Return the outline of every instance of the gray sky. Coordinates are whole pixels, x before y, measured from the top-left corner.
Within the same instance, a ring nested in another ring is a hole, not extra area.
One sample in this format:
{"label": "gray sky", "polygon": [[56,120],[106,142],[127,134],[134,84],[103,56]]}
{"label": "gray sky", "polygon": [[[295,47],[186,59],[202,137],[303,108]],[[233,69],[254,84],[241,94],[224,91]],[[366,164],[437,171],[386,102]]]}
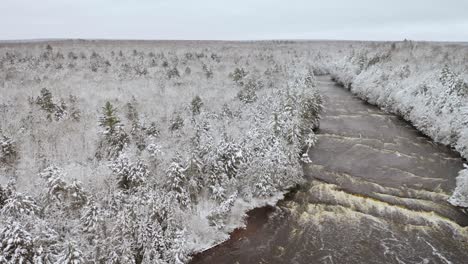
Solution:
{"label": "gray sky", "polygon": [[86,38],[127,39],[219,39],[223,40],[272,39],[352,39],[375,40],[401,40],[405,38],[416,40],[457,41],[468,41],[468,0],[274,0],[235,0],[231,1],[211,0],[0,0],[0,39]]}

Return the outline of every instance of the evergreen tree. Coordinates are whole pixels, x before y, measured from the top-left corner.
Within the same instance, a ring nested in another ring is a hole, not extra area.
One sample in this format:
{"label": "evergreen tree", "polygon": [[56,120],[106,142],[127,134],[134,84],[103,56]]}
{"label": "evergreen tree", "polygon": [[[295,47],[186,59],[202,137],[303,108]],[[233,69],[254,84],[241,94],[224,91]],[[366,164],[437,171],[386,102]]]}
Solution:
{"label": "evergreen tree", "polygon": [[249,74],[242,68],[236,68],[233,73],[230,74],[231,77],[235,83],[242,86],[243,85],[243,81],[242,80]]}
{"label": "evergreen tree", "polygon": [[241,145],[236,143],[231,139],[226,136],[224,136],[222,141],[219,144],[217,148],[217,164],[224,173],[230,178],[235,177],[238,169],[241,164],[246,162],[247,158],[243,150]]}
{"label": "evergreen tree", "polygon": [[48,113],[48,118],[50,119],[55,110],[55,104],[53,103],[52,94],[47,88],[43,88],[40,92],[40,96],[36,98],[36,104],[38,104],[41,108],[42,109]]}
{"label": "evergreen tree", "polygon": [[175,67],[167,71],[167,75],[168,79],[177,78],[181,77],[180,76],[180,74],[177,68]]}
{"label": "evergreen tree", "polygon": [[70,185],[69,183],[66,189],[67,193],[67,198],[69,201],[69,207],[72,209],[78,209],[84,207],[88,200],[88,195],[84,190],[80,182],[74,179]]}
{"label": "evergreen tree", "polygon": [[5,204],[7,199],[8,199],[9,195],[8,191],[4,187],[0,185],[0,210],[2,209]]}
{"label": "evergreen tree", "polygon": [[185,168],[185,174],[187,175],[188,179],[188,192],[190,196],[192,203],[196,203],[198,199],[198,195],[205,185],[205,182],[203,176],[203,164],[198,155],[194,153],[191,158],[188,164],[187,168]]}
{"label": "evergreen tree", "polygon": [[226,219],[232,208],[236,200],[238,195],[236,191],[235,193],[230,196],[211,212],[210,213],[207,217],[208,221],[211,226],[215,226],[217,229],[221,229],[225,227],[226,221]]}
{"label": "evergreen tree", "polygon": [[8,216],[19,217],[26,215],[32,215],[36,214],[39,210],[39,208],[33,198],[29,196],[16,192],[12,192],[12,193],[5,202],[3,206],[0,211],[0,214]]}
{"label": "evergreen tree", "polygon": [[69,106],[70,117],[75,121],[80,121],[81,116],[81,112],[78,108],[77,106],[77,102],[78,100],[76,96],[71,95],[69,96],[70,108]]}
{"label": "evergreen tree", "polygon": [[305,123],[309,128],[310,126],[313,130],[319,127],[320,114],[322,110],[322,100],[321,96],[317,93],[311,93],[313,94],[308,94],[304,96],[304,97],[300,102],[300,116],[302,119],[302,123]]}
{"label": "evergreen tree", "polygon": [[274,187],[274,183],[272,179],[272,175],[264,168],[261,168],[264,170],[259,173],[257,181],[254,186],[255,188],[254,194],[258,197],[268,197],[275,193],[276,192],[276,188]]}
{"label": "evergreen tree", "polygon": [[138,123],[139,121],[139,115],[137,109],[137,102],[135,97],[133,95],[131,102],[128,102],[126,106],[127,106],[127,111],[126,116],[129,121],[133,123]]}
{"label": "evergreen tree", "polygon": [[60,206],[64,206],[64,208],[74,210],[78,209],[82,207],[86,204],[88,200],[88,196],[82,187],[80,182],[75,179],[70,185],[64,180],[65,176],[62,170],[58,167],[52,165],[47,168],[39,175],[47,181],[48,199],[53,198]]}
{"label": "evergreen tree", "polygon": [[143,151],[147,146],[146,139],[147,133],[145,133],[146,128],[144,123],[140,122],[140,120],[138,112],[136,108],[137,108],[137,102],[134,96],[131,101],[132,102],[127,103],[127,111],[126,115],[127,119],[131,122],[131,131],[130,133],[132,137],[134,143],[138,149],[138,150]]}
{"label": "evergreen tree", "polygon": [[270,123],[270,127],[273,132],[275,135],[276,136],[280,136],[283,128],[283,123],[280,118],[280,114],[276,112],[274,112],[271,119]]}
{"label": "evergreen tree", "polygon": [[125,190],[129,190],[138,186],[144,183],[148,176],[149,172],[147,166],[140,160],[138,160],[133,164],[125,155],[121,155],[112,162],[111,166],[111,170],[116,174],[117,178],[117,183],[120,188]]}
{"label": "evergreen tree", "polygon": [[105,152],[105,156],[111,159],[116,157],[120,155],[120,154],[124,149],[130,142],[129,137],[122,127],[119,127],[118,129],[111,134],[109,134],[105,135],[105,138],[103,142],[102,142],[104,146]]}
{"label": "evergreen tree", "polygon": [[307,88],[312,88],[316,86],[316,82],[314,73],[312,68],[309,68],[305,77],[304,81]]}
{"label": "evergreen tree", "polygon": [[103,114],[100,118],[99,121],[99,125],[104,129],[104,133],[107,134],[113,134],[120,126],[120,122],[121,122],[117,115],[117,111],[108,100],[103,108]]}
{"label": "evergreen tree", "polygon": [[191,103],[191,107],[192,113],[194,116],[200,114],[201,109],[203,105],[203,103],[200,97],[198,95],[194,97]]}
{"label": "evergreen tree", "polygon": [[161,148],[160,146],[154,143],[150,143],[146,148],[146,149],[152,158],[155,159],[160,157],[162,153]]}
{"label": "evergreen tree", "polygon": [[106,158],[113,158],[118,157],[123,150],[130,142],[129,137],[125,131],[124,131],[119,118],[117,115],[117,112],[110,102],[106,102],[105,106],[103,108],[103,115],[99,119],[99,124],[104,130],[103,132],[104,138],[100,141],[96,155],[97,159]]}
{"label": "evergreen tree", "polygon": [[52,165],[45,169],[39,175],[47,181],[47,187],[48,191],[47,191],[49,198],[53,198],[59,200],[57,201],[62,201],[66,198],[67,194],[66,195],[67,189],[67,183],[63,180],[64,174],[60,168],[56,166]]}
{"label": "evergreen tree", "polygon": [[226,103],[222,105],[221,115],[228,118],[232,118],[234,115],[234,114],[231,109],[227,103]]}
{"label": "evergreen tree", "polygon": [[34,248],[32,236],[29,232],[27,232],[21,224],[15,221],[8,223],[5,227],[0,230],[0,263],[23,264],[33,264],[34,252]]}
{"label": "evergreen tree", "polygon": [[256,101],[257,99],[257,95],[255,90],[254,87],[248,86],[243,86],[239,92],[238,91],[237,97],[239,100],[245,103],[252,103]]}
{"label": "evergreen tree", "polygon": [[177,201],[181,206],[185,207],[189,206],[190,200],[188,188],[188,179],[185,173],[185,168],[181,164],[179,159],[175,159],[171,164],[166,172],[168,176],[168,185],[169,189],[174,196]]}
{"label": "evergreen tree", "polygon": [[151,137],[156,138],[160,135],[160,131],[156,123],[155,122],[151,122],[150,126],[146,128],[146,135]]}
{"label": "evergreen tree", "polygon": [[176,131],[180,129],[184,126],[184,120],[179,113],[174,113],[174,114],[171,120],[170,121],[170,125],[169,130],[172,132]]}
{"label": "evergreen tree", "polygon": [[52,264],[57,263],[57,256],[59,255],[60,247],[59,243],[61,239],[59,233],[52,229],[46,226],[48,223],[44,221],[40,221],[39,223],[35,223],[35,228],[40,227],[41,230],[34,235],[33,243],[35,248],[34,261],[33,263],[42,264]]}
{"label": "evergreen tree", "polygon": [[80,220],[81,220],[82,228],[84,232],[89,233],[96,233],[98,229],[98,226],[101,220],[100,213],[99,209],[94,202],[89,202],[87,206],[85,207],[83,215]]}
{"label": "evergreen tree", "polygon": [[[66,101],[61,100],[60,103],[56,103],[53,101],[53,97],[51,92],[46,88],[43,88],[40,93],[42,94],[36,98],[36,104],[40,106],[40,108],[46,112],[47,114],[47,119],[52,120],[53,117],[56,121],[63,119],[61,118],[63,118],[68,115],[68,111],[67,110],[68,108],[65,102]],[[76,111],[76,108],[72,110]]]}
{"label": "evergreen tree", "polygon": [[81,264],[85,263],[85,261],[83,257],[83,253],[78,249],[74,243],[69,243],[64,249],[60,256],[59,255],[58,263],[65,264]]}
{"label": "evergreen tree", "polygon": [[213,77],[213,73],[212,69],[207,66],[207,65],[203,63],[202,65],[202,69],[204,72],[207,79],[209,79]]}
{"label": "evergreen tree", "polygon": [[439,77],[440,82],[446,87],[447,87],[448,91],[449,94],[456,93],[456,94],[461,96],[468,95],[468,85],[459,75],[452,71],[448,65],[445,65],[443,68]]}
{"label": "evergreen tree", "polygon": [[10,164],[17,160],[18,155],[17,151],[17,147],[15,142],[12,138],[8,137],[2,133],[1,128],[0,130],[0,166],[2,163],[6,164]]}

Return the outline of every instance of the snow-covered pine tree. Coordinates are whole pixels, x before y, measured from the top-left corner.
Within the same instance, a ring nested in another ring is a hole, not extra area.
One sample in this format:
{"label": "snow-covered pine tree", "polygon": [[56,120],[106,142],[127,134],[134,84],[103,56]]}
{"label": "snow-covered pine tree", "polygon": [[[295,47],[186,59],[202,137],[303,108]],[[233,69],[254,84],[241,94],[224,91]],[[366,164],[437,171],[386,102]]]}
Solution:
{"label": "snow-covered pine tree", "polygon": [[63,118],[67,115],[68,115],[68,111],[67,110],[68,108],[64,100],[61,100],[60,103],[55,105],[54,117],[56,121],[57,121]]}
{"label": "snow-covered pine tree", "polygon": [[15,142],[12,138],[8,137],[2,133],[2,131],[0,128],[0,167],[2,164],[10,164],[17,160],[18,156],[17,147]]}
{"label": "snow-covered pine tree", "polygon": [[246,103],[252,103],[256,101],[257,99],[257,94],[253,86],[243,86],[239,92],[238,91],[237,97],[241,102]]}
{"label": "snow-covered pine tree", "polygon": [[84,211],[80,221],[82,225],[83,232],[88,233],[97,233],[99,224],[102,220],[98,206],[92,201],[89,201],[87,205],[84,209]]}
{"label": "snow-covered pine tree", "polygon": [[41,178],[45,179],[46,181],[48,199],[53,198],[59,205],[72,210],[78,209],[84,206],[87,202],[88,198],[87,194],[82,187],[80,181],[75,180],[69,185],[64,179],[65,175],[62,169],[52,164],[39,174]]}
{"label": "snow-covered pine tree", "polygon": [[229,214],[238,196],[238,192],[235,192],[231,195],[217,207],[212,211],[210,213],[207,217],[208,221],[211,226],[215,226],[216,228],[221,229],[225,227],[227,215]]}
{"label": "snow-covered pine tree", "polygon": [[241,85],[242,87],[243,83],[242,80],[248,75],[248,71],[247,73],[243,68],[236,68],[230,75],[230,76],[236,84]]}
{"label": "snow-covered pine tree", "polygon": [[51,114],[54,112],[55,108],[55,104],[53,103],[53,99],[52,94],[47,88],[43,88],[40,92],[40,96],[38,96],[36,100],[36,104],[40,106],[42,109],[50,114]]}
{"label": "snow-covered pine tree", "polygon": [[168,186],[169,190],[174,197],[181,206],[185,207],[189,206],[190,202],[190,197],[188,187],[188,179],[185,173],[186,168],[181,164],[182,160],[178,157],[179,158],[175,158],[169,167],[166,172],[168,176]]}
{"label": "snow-covered pine tree", "polygon": [[454,92],[458,95],[462,96],[467,95],[468,95],[468,85],[459,75],[452,71],[448,65],[445,65],[441,71],[441,73],[439,77],[439,79],[443,86],[445,86],[448,90],[449,94],[452,94]]}
{"label": "snow-covered pine tree", "polygon": [[188,190],[192,203],[197,203],[199,193],[203,189],[205,185],[205,181],[203,177],[203,164],[198,155],[193,153],[184,172],[187,176],[188,180]]}
{"label": "snow-covered pine tree", "polygon": [[320,115],[322,108],[322,99],[321,95],[316,92],[308,92],[302,95],[304,96],[300,102],[300,106],[299,108],[301,120],[306,126],[315,129],[319,127]]}
{"label": "snow-covered pine tree", "polygon": [[11,221],[4,226],[0,231],[0,263],[23,264],[34,264],[34,255],[35,251],[34,248],[32,235],[24,229],[24,227],[19,223],[15,221]]}
{"label": "snow-covered pine tree", "polygon": [[176,230],[172,232],[172,237],[169,250],[166,257],[164,259],[167,263],[182,264],[187,263],[189,260],[187,247],[186,243],[187,243],[185,232],[187,232],[183,229],[176,229]]}
{"label": "snow-covered pine tree", "polygon": [[204,63],[202,63],[202,69],[205,74],[206,78],[209,79],[213,77],[213,70]]}
{"label": "snow-covered pine tree", "polygon": [[43,110],[47,113],[47,117],[51,122],[53,117],[57,121],[61,119],[67,115],[68,114],[67,110],[67,106],[63,100],[58,104],[54,103],[52,94],[47,88],[43,88],[40,93],[40,97],[39,95],[36,100],[36,104]]}
{"label": "snow-covered pine tree", "polygon": [[72,95],[70,95],[69,98],[70,105],[69,109],[70,117],[75,121],[80,121],[81,116],[81,112],[77,105],[78,101],[77,97]]}
{"label": "snow-covered pine tree", "polygon": [[136,108],[137,106],[137,102],[135,97],[133,95],[131,101],[126,104],[127,110],[126,116],[129,121],[134,122],[138,122],[139,120],[139,116],[138,112]]}
{"label": "snow-covered pine tree", "polygon": [[60,254],[58,258],[58,263],[63,264],[82,264],[86,263],[84,258],[83,255],[82,251],[80,251],[74,242],[69,242],[71,243],[68,243]]}
{"label": "snow-covered pine tree", "polygon": [[144,135],[143,131],[144,127],[141,125],[139,115],[137,109],[137,102],[135,97],[133,96],[131,101],[127,103],[127,111],[126,116],[129,121],[130,121],[131,125],[131,130],[130,134],[131,134],[135,143],[140,150],[144,149],[145,145],[144,140]]}
{"label": "snow-covered pine tree", "polygon": [[202,106],[203,108],[203,103],[201,98],[199,98],[201,97],[197,95],[192,99],[191,104],[192,115],[195,115],[193,116],[200,114],[201,110]]}
{"label": "snow-covered pine tree", "polygon": [[184,126],[184,120],[182,117],[180,113],[175,112],[172,117],[170,121],[169,131],[174,132],[180,129]]}
{"label": "snow-covered pine tree", "polygon": [[104,134],[112,134],[118,129],[121,122],[117,115],[117,110],[112,105],[109,101],[107,101],[104,106],[102,110],[103,110],[103,114],[102,115],[99,119],[99,126],[101,126],[104,130]]}
{"label": "snow-covered pine tree", "polygon": [[316,82],[315,75],[314,75],[312,67],[309,67],[305,76],[304,81],[307,88],[312,88],[316,86]]}
{"label": "snow-covered pine tree", "polygon": [[272,115],[271,120],[269,125],[275,136],[277,136],[277,137],[281,135],[281,131],[283,130],[283,122],[280,117],[280,114],[276,112],[275,111]]}
{"label": "snow-covered pine tree", "polygon": [[0,215],[11,216],[17,218],[27,215],[35,215],[39,211],[39,207],[33,198],[31,197],[15,191],[13,191],[8,197],[0,211]]}
{"label": "snow-covered pine tree", "polygon": [[261,171],[257,176],[257,180],[255,184],[254,185],[255,188],[254,195],[258,197],[269,197],[277,191],[274,185],[273,181],[272,176],[269,171]]}
{"label": "snow-covered pine tree", "polygon": [[[113,225],[109,236],[106,238],[107,242],[104,246],[104,250],[106,253],[102,256],[102,260],[111,263],[132,263],[137,264],[144,263],[161,263],[157,242],[160,237],[161,231],[158,218],[153,217],[155,213],[159,213],[157,209],[151,206],[154,200],[152,195],[144,198],[139,196],[144,193],[137,193],[139,194],[125,195],[122,206],[118,212],[112,217]],[[170,238],[162,237],[162,240]]]}
{"label": "snow-covered pine tree", "polygon": [[150,156],[153,161],[158,159],[159,158],[160,158],[163,153],[161,149],[161,146],[155,143],[150,143],[146,148],[146,149]]}
{"label": "snow-covered pine tree", "polygon": [[8,193],[7,189],[0,185],[0,211],[4,205],[10,194]]}
{"label": "snow-covered pine tree", "polygon": [[88,200],[88,195],[83,188],[81,182],[77,180],[73,180],[72,183],[67,185],[66,187],[67,197],[69,201],[71,210],[72,209],[78,209],[84,207]]}
{"label": "snow-covered pine tree", "polygon": [[139,186],[144,183],[148,176],[149,172],[147,165],[141,160],[137,160],[136,162],[131,162],[129,158],[125,155],[121,155],[115,159],[110,165],[111,170],[116,174],[117,178],[117,184],[121,189],[128,190]]}
{"label": "snow-covered pine tree", "polygon": [[50,224],[42,220],[40,220],[34,224],[34,230],[33,242],[35,250],[34,259],[33,263],[38,264],[52,264],[57,263],[57,256],[59,255],[61,239],[59,233],[52,229],[46,225]]}
{"label": "snow-covered pine tree", "polygon": [[119,118],[117,115],[117,111],[108,100],[103,108],[103,113],[99,120],[99,126],[103,128],[103,134],[104,138],[100,142],[96,156],[98,159],[105,158],[109,158],[111,159],[117,157],[122,151],[130,142],[129,138],[126,132],[124,131]]}
{"label": "snow-covered pine tree", "polygon": [[178,71],[177,67],[173,67],[173,68],[168,70],[167,73],[167,77],[168,79],[179,78],[180,76],[179,69]]}
{"label": "snow-covered pine tree", "polygon": [[147,126],[145,131],[147,136],[154,138],[156,138],[160,135],[160,131],[156,123],[157,122],[151,122],[149,126],[148,127]]}
{"label": "snow-covered pine tree", "polygon": [[39,174],[40,177],[45,179],[47,182],[47,187],[48,191],[47,192],[49,197],[52,197],[60,201],[65,200],[67,186],[66,182],[63,180],[64,174],[60,168],[54,165],[52,165],[43,170],[44,171]]}
{"label": "snow-covered pine tree", "polygon": [[225,134],[222,139],[219,143],[216,149],[217,155],[217,164],[220,169],[230,178],[235,177],[239,166],[243,163],[247,162],[247,156],[241,145],[235,142]]}
{"label": "snow-covered pine tree", "polygon": [[231,118],[235,115],[234,114],[230,107],[226,102],[222,107],[221,114],[224,117]]}

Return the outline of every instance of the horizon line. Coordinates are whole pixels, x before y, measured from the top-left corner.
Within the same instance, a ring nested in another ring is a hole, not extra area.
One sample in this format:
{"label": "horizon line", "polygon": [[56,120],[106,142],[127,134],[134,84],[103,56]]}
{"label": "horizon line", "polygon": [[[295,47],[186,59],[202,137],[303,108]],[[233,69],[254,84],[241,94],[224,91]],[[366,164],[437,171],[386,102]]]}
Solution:
{"label": "horizon line", "polygon": [[406,38],[399,40],[383,40],[361,39],[329,39],[297,38],[259,39],[168,39],[170,38],[165,39],[163,38],[159,39],[141,38],[142,39],[134,38],[66,38],[27,38],[23,39],[0,39],[0,43],[31,43],[38,42],[71,41],[154,41],[167,42],[174,41],[187,42],[191,41],[198,42],[268,42],[281,41],[304,42],[327,42],[331,41],[344,42],[402,42],[407,41],[420,42],[443,43],[468,43],[468,40],[435,40],[413,39]]}

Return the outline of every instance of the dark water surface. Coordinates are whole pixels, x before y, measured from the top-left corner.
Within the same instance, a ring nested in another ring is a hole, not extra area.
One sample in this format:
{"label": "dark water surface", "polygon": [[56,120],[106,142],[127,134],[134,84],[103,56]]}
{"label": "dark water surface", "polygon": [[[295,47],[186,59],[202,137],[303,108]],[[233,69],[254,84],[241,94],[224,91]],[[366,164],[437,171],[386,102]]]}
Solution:
{"label": "dark water surface", "polygon": [[246,230],[236,230],[229,241],[195,256],[193,263],[422,263],[468,263],[468,216],[446,202],[455,186],[455,179],[464,162],[459,155],[448,148],[434,143],[400,118],[382,111],[362,101],[324,76],[319,79],[318,85],[325,100],[325,110],[322,118],[318,144],[309,154],[313,163],[303,167],[308,183],[288,198],[278,204],[277,208],[267,208],[257,209],[249,213],[249,221]]}

